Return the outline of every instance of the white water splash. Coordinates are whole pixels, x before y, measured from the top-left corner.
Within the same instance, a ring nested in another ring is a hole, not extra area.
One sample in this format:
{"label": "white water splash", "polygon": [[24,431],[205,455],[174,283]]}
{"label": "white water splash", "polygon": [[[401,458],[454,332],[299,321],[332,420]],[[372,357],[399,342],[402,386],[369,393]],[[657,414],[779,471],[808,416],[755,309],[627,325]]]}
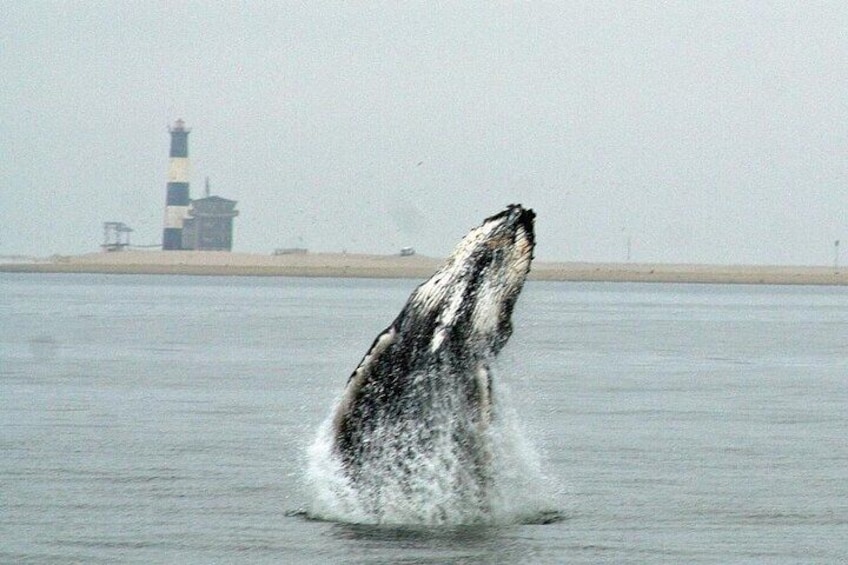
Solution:
{"label": "white water splash", "polygon": [[510,404],[508,391],[502,386],[494,391],[495,407],[491,425],[487,431],[491,452],[491,480],[483,493],[475,480],[462,480],[462,464],[448,440],[442,445],[432,445],[426,450],[416,450],[412,443],[402,467],[410,472],[399,474],[397,461],[368,471],[369,487],[357,488],[346,476],[337,457],[333,455],[332,415],[325,420],[308,452],[307,484],[311,491],[311,502],[308,513],[311,518],[351,523],[407,525],[445,525],[526,523],[543,521],[552,514],[551,500],[555,490],[543,473],[539,457],[521,426],[516,412]]}

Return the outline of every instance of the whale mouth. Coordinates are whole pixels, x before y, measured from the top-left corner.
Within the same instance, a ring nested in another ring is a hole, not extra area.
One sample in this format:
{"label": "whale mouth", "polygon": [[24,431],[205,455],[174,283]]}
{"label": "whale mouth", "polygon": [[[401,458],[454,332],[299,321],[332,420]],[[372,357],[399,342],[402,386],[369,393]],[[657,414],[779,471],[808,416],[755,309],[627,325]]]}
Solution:
{"label": "whale mouth", "polygon": [[497,501],[509,498],[509,486],[498,481],[498,455],[508,451],[497,444],[502,438],[493,431],[497,410],[490,365],[512,334],[511,315],[532,263],[535,240],[534,228],[535,212],[514,203],[470,230],[435,274],[416,288],[394,321],[375,340],[351,376],[318,441],[330,467],[336,469],[339,479],[335,493],[360,521],[376,523],[458,524],[492,522]]}

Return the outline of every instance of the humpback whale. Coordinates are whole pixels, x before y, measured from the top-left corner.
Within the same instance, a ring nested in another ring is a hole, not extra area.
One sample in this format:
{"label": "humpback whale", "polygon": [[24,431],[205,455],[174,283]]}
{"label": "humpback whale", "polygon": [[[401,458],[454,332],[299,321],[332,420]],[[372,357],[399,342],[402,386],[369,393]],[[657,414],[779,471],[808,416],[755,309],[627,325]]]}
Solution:
{"label": "humpback whale", "polygon": [[379,335],[352,374],[329,420],[332,456],[367,521],[435,524],[486,522],[490,514],[493,453],[489,431],[493,416],[492,362],[512,334],[511,315],[531,265],[534,247],[534,211],[514,203],[470,231],[434,275],[415,289],[395,320]]}

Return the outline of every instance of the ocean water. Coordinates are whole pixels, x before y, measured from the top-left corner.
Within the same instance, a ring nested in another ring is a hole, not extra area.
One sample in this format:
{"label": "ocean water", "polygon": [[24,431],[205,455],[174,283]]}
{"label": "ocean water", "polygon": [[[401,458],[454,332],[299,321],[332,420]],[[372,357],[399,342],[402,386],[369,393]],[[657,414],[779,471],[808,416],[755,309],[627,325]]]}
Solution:
{"label": "ocean water", "polygon": [[0,274],[0,562],[17,563],[646,563],[836,563],[848,556],[848,289],[819,287],[528,283],[515,311],[515,333],[496,367],[500,397],[518,424],[525,456],[537,458],[543,479],[537,486],[559,518],[552,523],[453,527],[383,527],[306,519],[311,497],[307,452],[349,375],[374,338],[398,312],[416,281],[144,276]]}

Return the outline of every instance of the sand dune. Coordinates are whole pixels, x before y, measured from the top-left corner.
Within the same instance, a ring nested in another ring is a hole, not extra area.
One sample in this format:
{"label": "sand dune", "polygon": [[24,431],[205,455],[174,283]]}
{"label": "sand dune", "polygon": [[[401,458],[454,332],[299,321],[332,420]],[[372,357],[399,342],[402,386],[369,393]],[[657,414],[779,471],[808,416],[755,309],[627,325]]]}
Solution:
{"label": "sand dune", "polygon": [[[279,255],[193,251],[125,251],[108,253],[94,253],[76,256],[55,256],[49,259],[0,263],[0,272],[151,274],[340,277],[387,278],[404,278],[425,279],[434,272],[442,260],[418,255],[408,257],[375,255],[314,253]],[[534,262],[530,279],[558,281],[664,282],[711,283],[848,285],[848,269],[836,270],[832,267],[689,265],[670,264]]]}

